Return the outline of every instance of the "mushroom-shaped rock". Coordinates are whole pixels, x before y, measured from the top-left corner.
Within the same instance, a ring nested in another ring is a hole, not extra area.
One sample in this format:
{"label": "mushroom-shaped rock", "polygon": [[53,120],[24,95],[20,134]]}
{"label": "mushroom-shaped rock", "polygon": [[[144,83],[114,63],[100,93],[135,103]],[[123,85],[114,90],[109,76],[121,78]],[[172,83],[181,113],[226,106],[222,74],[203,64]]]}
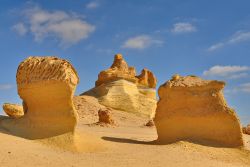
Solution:
{"label": "mushroom-shaped rock", "polygon": [[87,95],[96,97],[101,104],[111,108],[134,113],[152,118],[154,115],[156,107],[156,91],[155,89],[157,80],[153,73],[146,69],[142,69],[142,75],[136,76],[136,71],[134,67],[129,67],[121,54],[115,55],[113,63],[109,69],[100,72],[94,88],[80,95]]}
{"label": "mushroom-shaped rock", "polygon": [[14,118],[19,118],[23,116],[24,114],[23,106],[15,104],[4,103],[3,105],[3,109],[4,111],[9,117]]}
{"label": "mushroom-shaped rock", "polygon": [[243,142],[241,127],[238,119],[234,110],[228,107],[224,98],[222,91],[224,87],[225,83],[220,81],[210,80],[204,80],[198,77],[192,76],[182,77],[180,76],[166,82],[165,84],[161,85],[158,91],[160,99],[157,106],[156,115],[154,120],[158,135],[158,142],[163,143],[169,143],[181,140],[189,140],[197,142],[214,142],[214,144],[220,144],[231,147],[242,146]]}
{"label": "mushroom-shaped rock", "polygon": [[[68,61],[54,57],[29,57],[20,64],[18,68],[16,77],[17,83],[18,93],[23,101],[24,108],[26,112],[24,116],[19,119],[11,120],[6,120],[1,124],[7,127],[15,127],[9,130],[29,138],[41,138],[58,135],[74,131],[77,120],[77,114],[73,105],[72,100],[77,83],[78,85],[79,79],[77,73],[73,66]],[[11,123],[15,125],[10,126]]]}

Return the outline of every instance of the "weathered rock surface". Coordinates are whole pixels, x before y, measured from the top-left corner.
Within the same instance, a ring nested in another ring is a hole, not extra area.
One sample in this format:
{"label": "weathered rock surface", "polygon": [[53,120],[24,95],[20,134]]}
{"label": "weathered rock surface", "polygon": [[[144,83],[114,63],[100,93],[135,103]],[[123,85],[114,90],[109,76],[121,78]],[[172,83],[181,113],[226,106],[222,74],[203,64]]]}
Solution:
{"label": "weathered rock surface", "polygon": [[0,123],[15,134],[28,138],[42,138],[68,133],[73,133],[75,128],[78,116],[74,108],[72,101],[74,92],[79,80],[77,73],[73,67],[68,61],[54,57],[30,57],[19,65],[16,77],[19,97],[20,96],[23,101],[23,105],[26,112],[24,116],[18,119],[12,120],[13,119],[5,120]]}
{"label": "weathered rock surface", "polygon": [[197,142],[203,142],[207,141],[232,147],[237,146],[243,146],[243,141],[240,123],[233,109],[228,107],[224,98],[222,91],[224,87],[225,83],[220,81],[204,80],[198,77],[192,76],[183,77],[179,76],[175,76],[160,87],[158,91],[160,99],[157,106],[156,115],[154,121],[157,129],[158,137],[158,142],[163,143],[169,143],[181,140],[191,140]]}
{"label": "weathered rock surface", "polygon": [[243,133],[246,134],[250,135],[250,124],[246,125],[248,126],[242,128]]}
{"label": "weathered rock surface", "polygon": [[117,54],[114,58],[114,61],[110,68],[106,70],[100,72],[98,76],[98,80],[97,80],[95,85],[98,86],[99,86],[102,84],[107,83],[121,79],[123,79],[132,82],[136,84],[150,88],[155,88],[157,83],[157,82],[156,78],[152,72],[147,69],[143,69],[140,75],[138,76],[136,76],[136,71],[134,67],[129,67],[121,54]]}
{"label": "weathered rock surface", "polygon": [[112,125],[116,124],[115,123],[112,117],[111,111],[107,109],[100,109],[98,112],[99,119],[98,123],[102,123]]}
{"label": "weathered rock surface", "polygon": [[145,126],[150,127],[154,127],[155,125],[153,120],[149,120],[145,125]]}
{"label": "weathered rock surface", "polygon": [[157,81],[153,73],[147,69],[143,69],[141,74],[138,76],[136,76],[136,72],[134,67],[129,67],[123,58],[121,54],[116,54],[112,66],[108,69],[101,72],[100,73],[96,82],[96,87],[82,94],[83,95],[87,95],[96,97],[101,104],[115,109],[134,113],[152,118],[154,116],[156,105],[156,93],[155,89]]}
{"label": "weathered rock surface", "polygon": [[15,104],[12,104],[7,103],[3,104],[3,109],[4,111],[9,117],[14,118],[19,118],[23,116],[24,114],[23,106]]}

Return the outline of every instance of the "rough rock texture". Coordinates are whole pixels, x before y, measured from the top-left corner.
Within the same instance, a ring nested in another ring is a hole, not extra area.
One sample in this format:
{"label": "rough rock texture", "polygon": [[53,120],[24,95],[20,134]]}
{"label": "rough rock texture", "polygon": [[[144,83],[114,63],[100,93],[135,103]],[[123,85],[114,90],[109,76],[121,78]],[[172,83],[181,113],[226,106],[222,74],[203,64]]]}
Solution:
{"label": "rough rock texture", "polygon": [[[92,124],[98,122],[99,118],[98,115],[98,111],[101,109],[106,109],[106,107],[100,104],[99,105],[98,99],[92,96],[74,96],[73,100],[74,106],[75,104],[75,109],[76,109],[79,116],[79,120],[78,124],[82,124],[83,122],[86,124]],[[82,121],[83,120],[85,121]]]}
{"label": "rough rock texture", "polygon": [[147,69],[144,68],[141,72],[141,73],[138,77],[137,75],[138,81],[138,85],[140,85],[151,88],[155,88],[157,83],[157,82],[156,78],[152,72]]}
{"label": "rough rock texture", "polygon": [[98,75],[98,79],[96,82],[96,87],[82,94],[83,95],[87,95],[96,97],[99,100],[100,104],[119,110],[136,113],[136,114],[143,115],[149,117],[153,117],[155,112],[156,104],[156,93],[155,89],[157,81],[153,73],[146,69],[143,69],[141,74],[138,76],[136,76],[136,72],[134,67],[129,67],[123,58],[121,54],[116,54],[112,66],[108,69],[103,71]]}
{"label": "rough rock texture", "polygon": [[246,125],[248,126],[242,128],[243,133],[246,134],[250,135],[250,124]]}
{"label": "rough rock texture", "polygon": [[160,98],[157,106],[156,115],[154,121],[157,129],[158,137],[158,142],[163,143],[169,143],[181,140],[191,140],[197,142],[212,142],[216,144],[220,144],[231,147],[243,145],[243,141],[240,123],[233,109],[228,107],[224,98],[222,91],[224,87],[225,83],[220,81],[201,80],[203,79],[194,76],[180,77],[175,76],[160,87],[158,91]]}
{"label": "rough rock texture", "polygon": [[114,58],[114,61],[110,68],[106,70],[100,72],[98,76],[98,80],[97,80],[95,85],[98,86],[99,86],[104,83],[107,83],[121,79],[125,79],[126,80],[137,84],[143,86],[150,88],[155,88],[157,83],[157,82],[156,78],[152,72],[147,69],[143,69],[140,75],[138,76],[136,76],[136,71],[134,67],[129,67],[121,54],[117,54]]}
{"label": "rough rock texture", "polygon": [[130,82],[122,79],[120,80],[115,81],[105,84],[103,84],[90,90],[87,92],[83,93],[83,95],[87,95],[96,97],[100,103],[101,104],[105,106],[113,108],[119,110],[130,112],[140,115],[141,115],[153,118],[155,112],[156,106],[155,90],[151,89],[139,89],[136,84]]}
{"label": "rough rock texture", "polygon": [[12,104],[7,103],[3,104],[3,109],[4,111],[9,117],[14,118],[19,118],[23,116],[24,114],[23,106],[15,104]]}
{"label": "rough rock texture", "polygon": [[29,57],[19,65],[16,77],[19,97],[20,96],[23,101],[23,105],[26,112],[24,116],[18,119],[12,120],[6,120],[2,123],[6,128],[13,127],[9,130],[21,136],[34,139],[48,137],[68,133],[73,133],[75,128],[78,117],[73,105],[72,100],[75,89],[79,81],[77,73],[70,63],[68,61],[54,57]]}
{"label": "rough rock texture", "polygon": [[112,117],[111,111],[107,109],[100,109],[98,112],[99,119],[98,123],[102,123],[112,125],[116,124],[115,123]]}
{"label": "rough rock texture", "polygon": [[155,125],[153,120],[149,120],[145,125],[145,126],[150,127],[154,127]]}

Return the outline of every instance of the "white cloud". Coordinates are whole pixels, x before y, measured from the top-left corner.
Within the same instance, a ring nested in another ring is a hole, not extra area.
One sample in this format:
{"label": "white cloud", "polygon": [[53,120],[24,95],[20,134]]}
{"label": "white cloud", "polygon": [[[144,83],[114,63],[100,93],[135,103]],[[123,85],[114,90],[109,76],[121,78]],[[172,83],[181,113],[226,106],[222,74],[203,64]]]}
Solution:
{"label": "white cloud", "polygon": [[242,72],[244,73],[232,74],[233,75],[226,77],[229,79],[235,79],[244,78],[248,76],[248,73]]}
{"label": "white cloud", "polygon": [[235,79],[242,78],[248,76],[248,73],[245,72],[250,70],[250,68],[247,66],[221,66],[217,65],[210,68],[210,69],[203,72],[203,75],[209,77],[222,77],[230,79]]}
{"label": "white cloud", "polygon": [[144,49],[153,45],[160,45],[164,42],[163,41],[157,40],[152,38],[151,36],[147,35],[140,35],[138,36],[137,36],[127,39],[122,46],[123,48],[136,49]]}
{"label": "white cloud", "polygon": [[174,24],[172,29],[171,30],[172,33],[180,34],[185,33],[189,33],[198,31],[197,30],[197,28],[193,25],[191,23],[185,22],[181,22]]}
{"label": "white cloud", "polygon": [[15,24],[13,27],[12,25],[12,30],[13,30],[18,33],[18,34],[22,36],[26,34],[28,30],[24,24],[22,23],[19,23]]}
{"label": "white cloud", "polygon": [[250,93],[250,83],[246,83],[244,84],[243,84],[239,86],[239,90],[243,92]]}
{"label": "white cloud", "polygon": [[247,32],[239,31],[237,32],[232,36],[228,42],[229,43],[233,44],[236,43],[242,42],[250,40],[250,32]]}
{"label": "white cloud", "polygon": [[38,7],[35,7],[31,9],[27,9],[23,12],[26,19],[22,24],[28,27],[29,32],[34,36],[36,42],[37,41],[41,41],[45,39],[46,38],[54,38],[60,41],[60,45],[65,46],[73,45],[74,44],[82,40],[87,38],[91,32],[95,31],[95,26],[92,25],[87,22],[80,17],[75,14],[69,13],[67,13],[63,11],[54,11],[50,12],[42,9]]}
{"label": "white cloud", "polygon": [[87,10],[88,9],[94,9],[98,8],[100,4],[98,2],[94,1],[90,2],[86,5]]}
{"label": "white cloud", "polygon": [[12,88],[13,86],[9,84],[0,84],[0,90],[8,90]]}
{"label": "white cloud", "polygon": [[230,45],[236,44],[241,42],[250,41],[250,31],[246,32],[242,31],[238,31],[233,35],[232,36],[232,37],[227,40],[223,42],[218,43],[213,45],[208,48],[208,51],[214,51],[224,47]]}
{"label": "white cloud", "polygon": [[250,93],[250,83],[246,83],[242,84],[234,88],[230,89],[228,89],[225,93],[229,94],[233,94],[241,92],[246,93]]}
{"label": "white cloud", "polygon": [[215,44],[209,47],[208,50],[209,51],[213,51],[218,49],[224,47],[225,44],[223,43],[219,43]]}

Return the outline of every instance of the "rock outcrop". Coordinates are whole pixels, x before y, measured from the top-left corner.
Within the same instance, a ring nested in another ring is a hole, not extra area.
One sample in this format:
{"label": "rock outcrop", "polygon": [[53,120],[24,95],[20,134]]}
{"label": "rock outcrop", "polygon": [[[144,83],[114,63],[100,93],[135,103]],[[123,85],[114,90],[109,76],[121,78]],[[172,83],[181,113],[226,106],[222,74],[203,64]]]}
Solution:
{"label": "rock outcrop", "polygon": [[98,112],[99,119],[98,123],[99,123],[103,124],[102,123],[110,125],[115,125],[115,123],[113,119],[112,120],[112,115],[110,110],[106,109],[100,109]]}
{"label": "rock outcrop", "polygon": [[250,124],[246,125],[248,126],[242,128],[243,133],[246,134],[250,135]]}
{"label": "rock outcrop", "polygon": [[19,118],[23,116],[24,114],[23,106],[15,104],[12,104],[7,103],[3,104],[3,109],[4,111],[9,117],[14,118]]}
{"label": "rock outcrop", "polygon": [[152,72],[147,69],[143,69],[140,75],[138,76],[136,76],[136,71],[134,67],[129,67],[121,54],[117,54],[114,58],[114,61],[110,68],[106,70],[100,72],[98,76],[98,80],[97,80],[95,85],[96,87],[101,85],[107,83],[118,80],[123,79],[148,88],[155,88],[157,83],[157,82],[156,78]]}
{"label": "rock outcrop", "polygon": [[216,144],[220,144],[231,147],[242,146],[243,142],[241,127],[238,119],[234,110],[228,107],[224,98],[222,91],[225,85],[224,82],[212,80],[204,80],[198,77],[192,76],[183,77],[179,76],[174,76],[172,79],[161,85],[158,91],[160,99],[157,106],[156,115],[154,120],[158,135],[158,142],[163,143],[169,143],[181,140],[189,140],[197,142],[211,142]]}
{"label": "rock outcrop", "polygon": [[77,73],[73,66],[68,61],[54,57],[30,57],[19,65],[16,77],[19,97],[23,100],[23,107],[26,112],[20,119],[7,119],[0,123],[11,132],[24,137],[33,139],[42,138],[59,135],[67,133],[73,133],[76,125],[78,116],[73,105],[72,100],[77,83],[78,85],[79,79]]}
{"label": "rock outcrop", "polygon": [[110,68],[99,73],[98,78],[96,82],[96,87],[82,94],[83,95],[87,95],[96,97],[102,105],[116,109],[134,113],[153,118],[156,106],[156,93],[155,89],[157,81],[156,78],[152,72],[144,68],[139,76],[136,76],[136,72],[134,67],[129,67],[123,58],[121,54],[116,54],[113,63]]}

